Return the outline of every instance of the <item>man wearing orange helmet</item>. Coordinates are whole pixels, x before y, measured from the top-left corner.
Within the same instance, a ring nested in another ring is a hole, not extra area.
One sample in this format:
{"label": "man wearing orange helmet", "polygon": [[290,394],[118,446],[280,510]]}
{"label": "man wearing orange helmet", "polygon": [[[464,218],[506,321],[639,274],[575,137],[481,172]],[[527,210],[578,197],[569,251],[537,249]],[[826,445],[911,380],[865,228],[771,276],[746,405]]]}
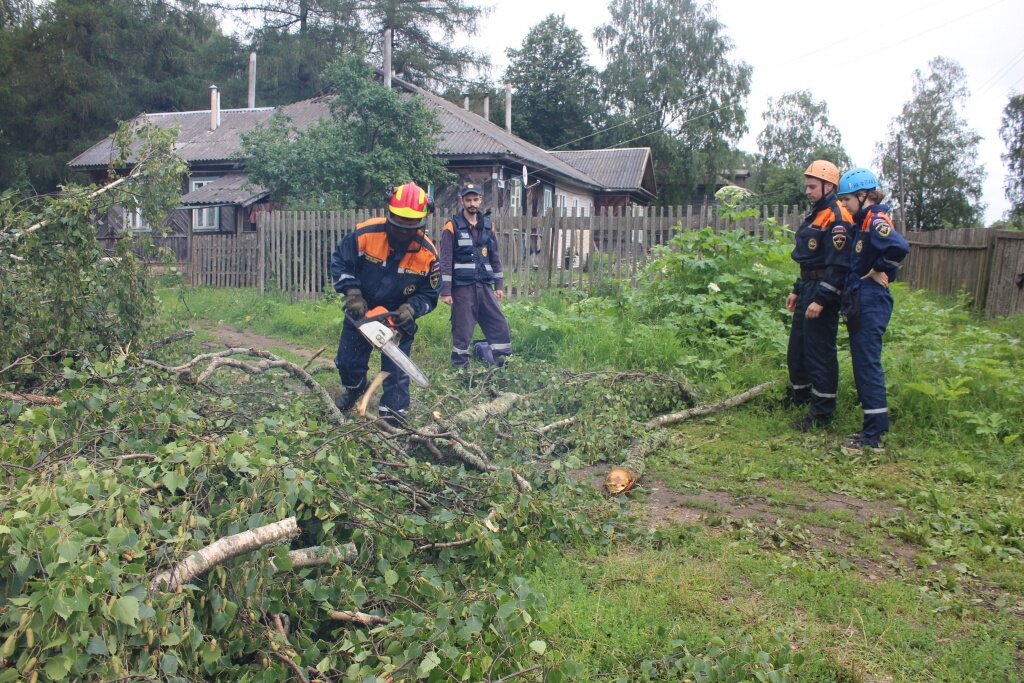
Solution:
{"label": "man wearing orange helmet", "polygon": [[[335,363],[341,377],[342,389],[335,402],[340,410],[348,410],[366,388],[368,363],[372,347],[352,322],[364,317],[369,309],[381,306],[395,312],[394,321],[400,332],[399,348],[409,356],[416,329],[415,319],[436,308],[440,273],[435,246],[424,232],[428,214],[432,211],[432,203],[426,192],[415,183],[409,182],[396,188],[389,198],[386,216],[366,220],[338,243],[330,261],[334,290],[344,295],[345,317]],[[409,405],[409,376],[383,355],[380,368],[388,373],[379,407],[379,415],[393,423],[404,423]]]}
{"label": "man wearing orange helmet", "polygon": [[835,408],[838,383],[838,365],[836,344],[842,291],[850,264],[849,247],[853,218],[836,197],[840,176],[837,166],[825,160],[814,160],[805,171],[805,194],[813,205],[796,232],[792,257],[800,267],[800,274],[786,301],[786,307],[793,315],[787,357],[790,380],[789,396],[797,405],[810,404],[809,416],[794,423],[793,427],[803,432],[831,422]]}

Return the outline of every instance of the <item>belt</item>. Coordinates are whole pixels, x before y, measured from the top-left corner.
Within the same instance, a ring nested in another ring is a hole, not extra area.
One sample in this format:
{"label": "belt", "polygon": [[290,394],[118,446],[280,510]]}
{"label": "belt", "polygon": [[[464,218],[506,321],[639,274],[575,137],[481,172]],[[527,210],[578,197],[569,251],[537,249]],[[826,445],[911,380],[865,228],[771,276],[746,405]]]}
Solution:
{"label": "belt", "polygon": [[819,269],[815,270],[801,270],[800,275],[800,279],[805,280],[815,280],[822,279],[825,275],[826,272],[825,269]]}

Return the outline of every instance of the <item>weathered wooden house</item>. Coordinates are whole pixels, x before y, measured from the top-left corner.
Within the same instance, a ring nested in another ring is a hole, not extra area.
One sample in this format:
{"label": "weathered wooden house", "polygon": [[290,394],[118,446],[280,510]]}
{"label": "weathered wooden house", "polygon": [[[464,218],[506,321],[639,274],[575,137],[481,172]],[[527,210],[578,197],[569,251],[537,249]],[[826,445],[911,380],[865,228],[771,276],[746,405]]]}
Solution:
{"label": "weathered wooden house", "polygon": [[[650,148],[599,150],[580,152],[547,152],[474,113],[408,82],[392,77],[391,85],[414,97],[420,97],[438,113],[442,129],[438,153],[461,182],[473,180],[484,188],[485,205],[497,214],[541,216],[554,210],[573,215],[590,215],[605,208],[652,204],[657,193]],[[189,174],[182,179],[182,205],[167,219],[171,234],[161,242],[176,252],[179,261],[187,261],[189,235],[239,234],[256,230],[258,213],[277,207],[268,191],[249,182],[238,157],[242,134],[267,122],[279,108],[300,129],[330,117],[329,94],[276,108],[221,109],[218,89],[212,85],[210,110],[140,114],[138,118],[162,128],[178,128],[177,152],[189,164]],[[68,163],[69,168],[89,174],[94,182],[104,182],[110,160],[115,156],[112,136],[97,143]],[[101,239],[112,240],[130,229],[141,233],[151,229],[140,216],[117,210],[109,212],[98,231]],[[456,186],[432,188],[438,207],[455,206]]]}

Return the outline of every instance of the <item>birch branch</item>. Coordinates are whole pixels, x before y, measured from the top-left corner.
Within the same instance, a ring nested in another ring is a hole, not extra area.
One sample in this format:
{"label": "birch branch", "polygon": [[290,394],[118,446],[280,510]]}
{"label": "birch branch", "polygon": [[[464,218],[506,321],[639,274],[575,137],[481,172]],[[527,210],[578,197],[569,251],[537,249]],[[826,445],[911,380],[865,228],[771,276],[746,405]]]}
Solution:
{"label": "birch branch", "polygon": [[348,610],[344,611],[331,611],[329,615],[331,619],[359,625],[367,627],[371,627],[381,625],[386,625],[391,623],[391,619],[387,617],[369,614],[353,610]]}
{"label": "birch branch", "polygon": [[220,539],[194,553],[170,569],[155,576],[150,583],[150,592],[163,591],[172,592],[213,567],[235,557],[300,534],[295,517],[290,517],[281,521]]}
{"label": "birch branch", "polygon": [[754,387],[744,392],[714,404],[699,406],[675,413],[663,415],[648,421],[645,425],[648,429],[652,429],[687,420],[694,417],[702,416],[722,411],[744,403],[762,393],[775,384],[775,380]]}
{"label": "birch branch", "polygon": [[290,551],[287,555],[292,562],[292,570],[316,565],[339,563],[348,564],[353,562],[359,557],[355,544],[350,543],[341,547],[327,546],[317,546]]}
{"label": "birch branch", "polygon": [[16,402],[27,403],[33,405],[39,405],[60,406],[61,402],[59,398],[33,394],[25,394],[12,392],[0,391],[0,399],[4,399]]}

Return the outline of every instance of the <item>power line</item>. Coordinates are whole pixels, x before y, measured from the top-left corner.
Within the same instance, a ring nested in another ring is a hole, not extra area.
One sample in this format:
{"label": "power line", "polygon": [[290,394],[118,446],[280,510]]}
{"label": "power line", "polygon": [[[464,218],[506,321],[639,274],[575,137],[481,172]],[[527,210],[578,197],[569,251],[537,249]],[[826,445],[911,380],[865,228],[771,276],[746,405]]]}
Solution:
{"label": "power line", "polygon": [[994,75],[982,85],[981,89],[977,93],[978,97],[983,94],[996,85],[1002,77],[1008,73],[1020,62],[1024,59],[1024,48],[1018,54],[1011,58],[1011,61],[1007,63],[1002,67],[996,71]]}

